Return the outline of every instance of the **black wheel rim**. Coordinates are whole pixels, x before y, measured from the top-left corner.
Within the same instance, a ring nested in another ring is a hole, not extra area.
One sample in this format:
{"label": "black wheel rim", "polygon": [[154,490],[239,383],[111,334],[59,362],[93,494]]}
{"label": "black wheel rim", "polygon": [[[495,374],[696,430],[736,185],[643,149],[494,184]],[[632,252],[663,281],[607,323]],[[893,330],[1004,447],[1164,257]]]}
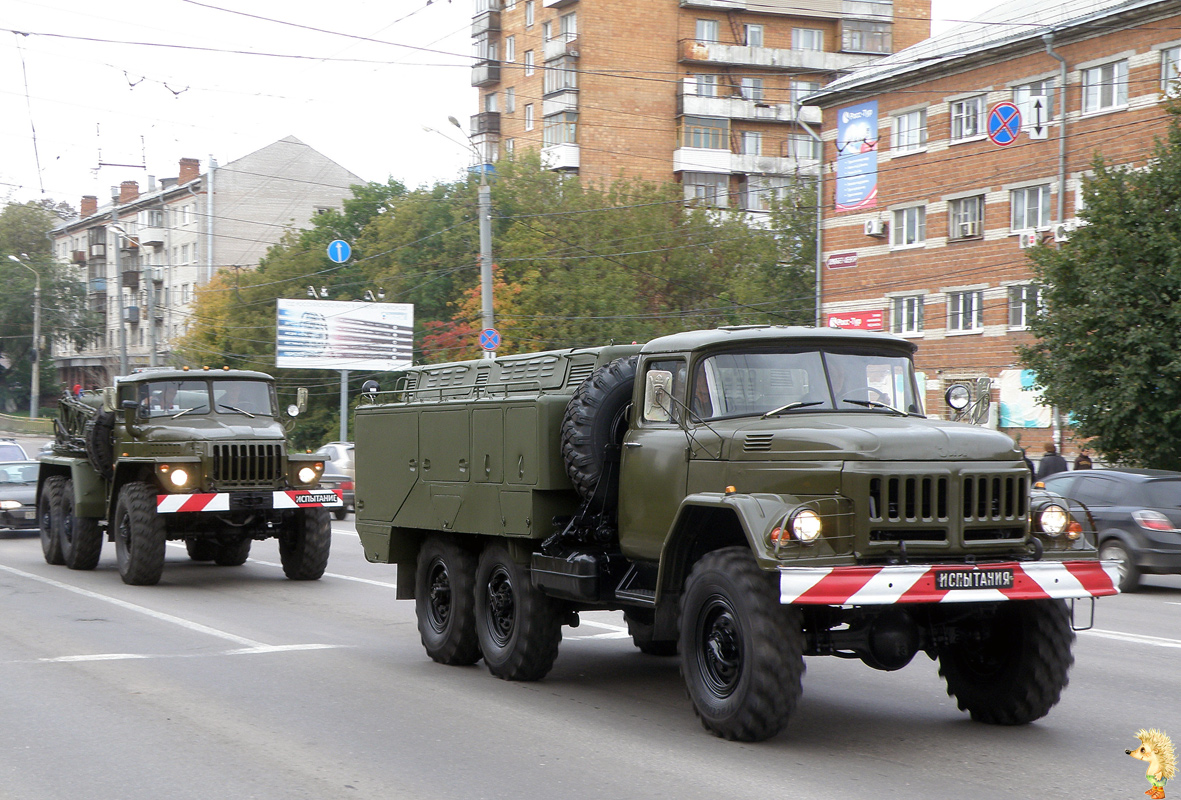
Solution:
{"label": "black wheel rim", "polygon": [[71,508],[67,507],[63,509],[62,518],[62,525],[61,529],[62,535],[62,544],[67,547],[71,546],[73,542],[73,528],[74,516]]}
{"label": "black wheel rim", "polygon": [[430,562],[428,577],[429,592],[428,597],[428,622],[435,633],[444,633],[450,620],[452,599],[452,590],[446,564],[439,557]]}
{"label": "black wheel rim", "polygon": [[715,594],[705,603],[699,615],[697,659],[700,673],[709,692],[719,699],[727,698],[734,692],[742,675],[743,651],[741,632],[733,607],[727,598]]}
{"label": "black wheel rim", "polygon": [[117,530],[117,535],[120,545],[121,543],[125,552],[130,558],[132,550],[132,545],[131,526],[129,516],[125,514],[119,518]]}
{"label": "black wheel rim", "polygon": [[1126,553],[1122,548],[1114,546],[1109,546],[1104,548],[1100,555],[1101,560],[1115,561],[1116,563],[1118,578],[1121,583],[1127,578],[1128,568],[1128,557]]}
{"label": "black wheel rim", "polygon": [[497,646],[502,647],[507,645],[513,633],[515,618],[515,601],[511,578],[504,566],[497,566],[489,577],[487,587],[487,604],[488,628],[491,637]]}
{"label": "black wheel rim", "polygon": [[43,541],[47,541],[52,529],[52,516],[49,501],[43,499],[40,510],[40,532]]}

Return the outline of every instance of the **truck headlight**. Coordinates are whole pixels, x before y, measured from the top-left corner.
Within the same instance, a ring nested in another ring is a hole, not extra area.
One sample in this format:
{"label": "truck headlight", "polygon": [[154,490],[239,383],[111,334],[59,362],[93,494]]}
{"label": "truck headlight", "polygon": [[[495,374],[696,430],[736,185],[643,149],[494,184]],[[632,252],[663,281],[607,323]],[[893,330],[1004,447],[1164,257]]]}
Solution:
{"label": "truck headlight", "polygon": [[795,538],[804,543],[811,543],[819,536],[822,526],[821,516],[812,509],[805,508],[795,513],[792,517],[790,523],[790,528]]}
{"label": "truck headlight", "polygon": [[1069,513],[1062,507],[1056,504],[1049,504],[1039,512],[1039,520],[1042,531],[1050,537],[1056,537],[1066,531],[1071,519]]}
{"label": "truck headlight", "polygon": [[157,465],[157,471],[166,488],[181,489],[191,486],[199,473],[199,469],[195,469],[191,466],[166,464]]}
{"label": "truck headlight", "polygon": [[184,486],[188,483],[190,477],[188,471],[181,467],[179,467],[171,470],[168,474],[169,482],[175,487],[180,488]]}
{"label": "truck headlight", "polygon": [[323,469],[323,462],[315,462],[310,464],[306,464],[299,467],[296,472],[296,478],[299,483],[307,485],[312,485],[318,481]]}

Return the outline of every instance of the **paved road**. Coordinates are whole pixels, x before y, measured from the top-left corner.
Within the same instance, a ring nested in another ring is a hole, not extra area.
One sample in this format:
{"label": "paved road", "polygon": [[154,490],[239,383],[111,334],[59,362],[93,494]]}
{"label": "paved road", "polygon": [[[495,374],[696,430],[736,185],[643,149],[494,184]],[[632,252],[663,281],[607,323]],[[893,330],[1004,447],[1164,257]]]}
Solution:
{"label": "paved road", "polygon": [[182,547],[170,547],[163,582],[157,587],[128,587],[119,580],[110,543],[94,573],[45,565],[35,535],[0,537],[0,713],[4,722],[0,759],[0,798],[116,800],[207,798],[759,798],[1137,798],[1146,787],[1142,766],[1124,755],[1139,727],[1156,726],[1181,736],[1181,578],[1152,579],[1146,592],[1099,601],[1095,630],[1079,635],[1071,687],[1051,715],[1030,727],[998,728],[971,723],[947,697],[933,663],[922,656],[893,674],[834,659],[810,659],[802,705],[785,734],[758,745],[726,743],[703,732],[694,719],[673,659],[642,656],[630,644],[618,613],[585,613],[579,629],[566,628],[558,665],[544,682],[517,685],[492,678],[482,666],[450,669],[427,660],[418,641],[412,602],[394,600],[394,569],[365,562],[350,519],[334,525],[333,555],[325,579],[307,584],[283,580],[273,542],[256,543],[250,562],[236,569],[189,562]]}

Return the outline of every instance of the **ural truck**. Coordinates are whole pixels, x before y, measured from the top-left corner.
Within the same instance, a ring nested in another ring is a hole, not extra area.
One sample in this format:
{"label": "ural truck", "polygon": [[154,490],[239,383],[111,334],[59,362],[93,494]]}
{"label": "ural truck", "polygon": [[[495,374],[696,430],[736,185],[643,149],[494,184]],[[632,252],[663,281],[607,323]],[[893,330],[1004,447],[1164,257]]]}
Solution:
{"label": "ural truck", "polygon": [[949,694],[977,721],[1024,724],[1046,715],[1067,684],[1074,633],[1087,619],[1073,602],[1116,593],[1110,571],[1101,566],[1082,512],[1053,495],[1031,492],[1031,476],[1012,440],[997,431],[925,417],[909,342],[885,334],[791,327],[736,327],[669,335],[641,345],[595,347],[410,368],[385,390],[369,383],[356,412],[356,527],[369,562],[396,563],[398,598],[414,599],[422,643],[432,660],[457,666],[484,660],[491,673],[506,680],[541,680],[557,658],[562,626],[578,624],[578,611],[621,609],[635,645],[645,654],[678,655],[693,709],[706,729],[730,740],[758,741],[783,729],[801,696],[805,656],[853,657],[878,670],[900,670],[920,651],[937,660]]}
{"label": "ural truck", "polygon": [[[161,579],[167,540],[184,540],[190,558],[232,567],[245,563],[253,541],[277,537],[284,574],[294,580],[318,580],[326,568],[330,545],[329,508],[342,505],[336,492],[315,489],[324,466],[315,456],[288,452],[272,377],[258,371],[205,369],[148,370],[116,380],[115,386],[62,398],[52,454],[42,458],[38,480],[38,512],[42,549],[47,562],[83,571],[97,567],[105,537],[115,543],[119,573],[126,584],[154,585]],[[299,413],[307,392],[289,412]]]}

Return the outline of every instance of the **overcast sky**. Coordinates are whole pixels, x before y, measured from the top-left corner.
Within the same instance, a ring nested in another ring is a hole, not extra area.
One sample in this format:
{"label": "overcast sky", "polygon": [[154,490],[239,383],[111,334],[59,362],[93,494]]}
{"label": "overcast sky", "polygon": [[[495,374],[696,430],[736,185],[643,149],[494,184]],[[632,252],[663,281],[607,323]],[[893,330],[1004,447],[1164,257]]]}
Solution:
{"label": "overcast sky", "polygon": [[[0,0],[0,201],[22,201],[47,196],[77,205],[82,194],[95,194],[104,203],[120,181],[176,176],[180,157],[199,158],[203,172],[211,155],[222,165],[291,134],[366,180],[382,181],[391,176],[412,186],[455,178],[470,160],[465,139],[446,120],[452,114],[464,124],[476,108],[476,92],[470,85],[472,0],[122,0],[106,3],[89,0]],[[964,3],[935,0],[935,16],[940,19],[964,16]],[[972,4],[973,14],[994,3]]]}

